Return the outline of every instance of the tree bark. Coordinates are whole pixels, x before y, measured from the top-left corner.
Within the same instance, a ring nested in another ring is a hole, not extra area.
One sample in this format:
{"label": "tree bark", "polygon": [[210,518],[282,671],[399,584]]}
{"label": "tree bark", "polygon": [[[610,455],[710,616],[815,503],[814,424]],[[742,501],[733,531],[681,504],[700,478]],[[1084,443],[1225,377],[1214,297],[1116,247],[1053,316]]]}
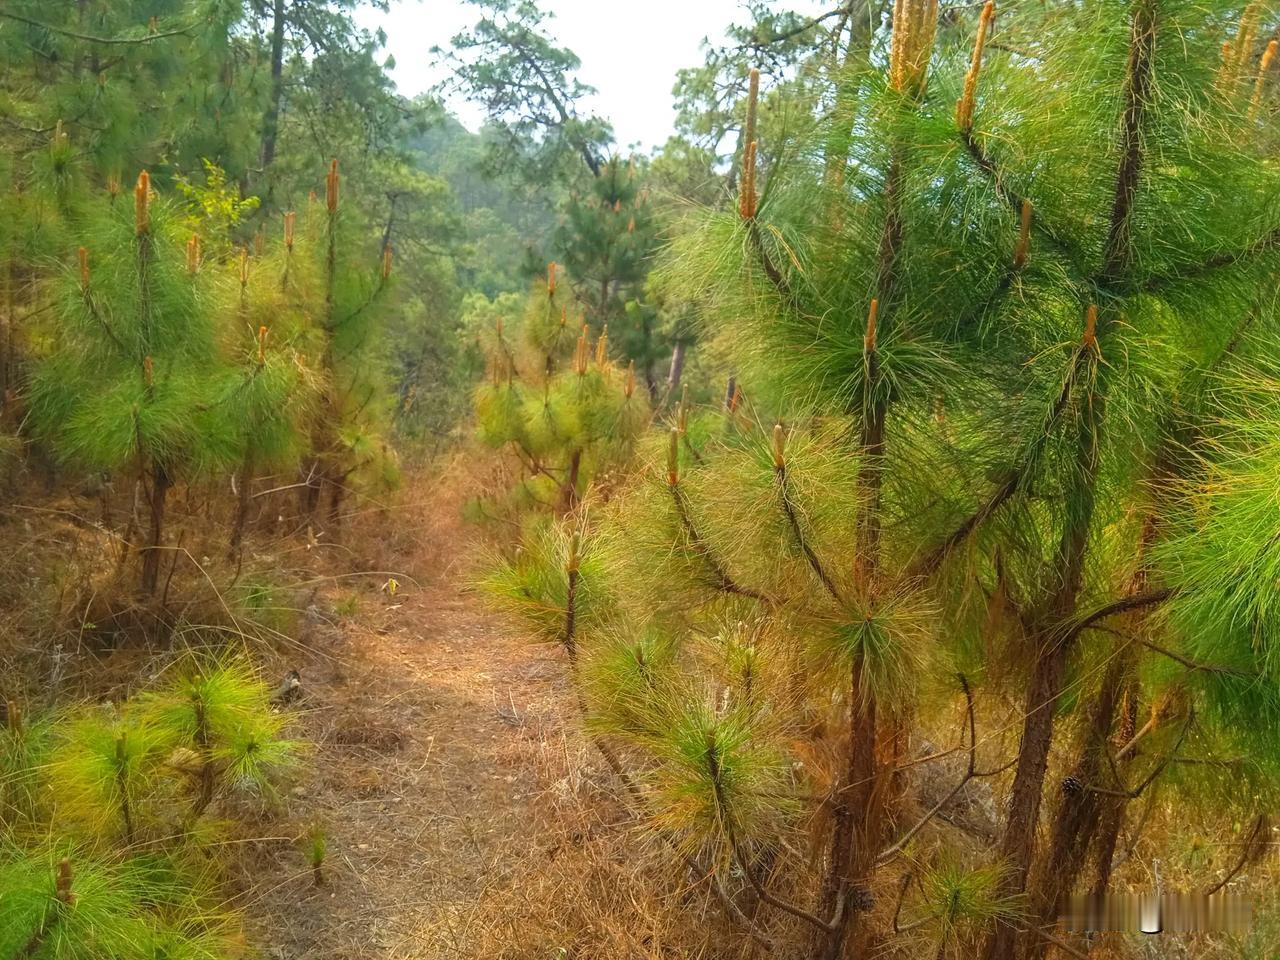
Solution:
{"label": "tree bark", "polygon": [[147,545],[144,547],[141,584],[144,595],[153,597],[157,589],[162,552],[167,495],[172,485],[172,481],[163,465],[157,462],[152,469],[152,487],[150,493],[150,525]]}
{"label": "tree bark", "polygon": [[249,514],[252,504],[252,495],[254,460],[251,452],[246,455],[242,465],[238,492],[237,509],[230,544],[230,552],[234,556],[241,548]]}
{"label": "tree bark", "polygon": [[561,490],[561,502],[560,507],[562,512],[567,512],[575,507],[578,501],[578,486],[582,455],[582,449],[575,449],[571,457],[568,476]]}
{"label": "tree bark", "polygon": [[683,373],[686,358],[687,348],[686,342],[678,339],[673,348],[667,384],[667,397],[673,397],[679,388]]}
{"label": "tree bark", "polygon": [[[1090,708],[1079,756],[1063,788],[1051,831],[1048,851],[1036,871],[1031,884],[1030,898],[1033,915],[1050,926],[1058,913],[1063,897],[1071,892],[1084,866],[1088,851],[1110,797],[1087,789],[1105,780],[1109,765],[1106,755],[1112,725],[1133,665],[1133,651],[1127,649],[1115,655],[1107,669],[1099,692]],[[1028,943],[1029,955],[1037,960],[1045,954],[1048,943],[1038,938]]]}
{"label": "tree bark", "polygon": [[273,0],[270,69],[271,81],[268,101],[263,120],[263,128],[261,154],[261,172],[265,175],[274,160],[278,138],[280,110],[283,92],[283,56],[285,25],[285,0]]}
{"label": "tree bark", "polygon": [[331,533],[336,536],[341,527],[341,512],[347,491],[347,481],[350,471],[338,478],[329,480],[327,484],[330,489],[330,498],[328,514],[328,521]]}
{"label": "tree bark", "polygon": [[[1096,447],[1082,439],[1080,488],[1076,492],[1087,504],[1066,524],[1060,545],[1058,569],[1063,571],[1063,581],[1044,611],[1031,622],[1036,625],[1028,637],[1037,653],[1024,702],[1024,721],[1005,830],[998,851],[1007,868],[999,887],[1000,896],[1011,897],[1024,892],[1033,856],[1042,794],[1053,736],[1056,706],[1063,689],[1070,644],[1061,634],[1061,627],[1074,609],[1082,581],[1089,527],[1092,514],[1092,487],[1096,466]],[[990,960],[1013,960],[1018,932],[1013,926],[998,922],[989,938],[985,955]],[[1093,409],[1101,417],[1101,397],[1096,398]]]}

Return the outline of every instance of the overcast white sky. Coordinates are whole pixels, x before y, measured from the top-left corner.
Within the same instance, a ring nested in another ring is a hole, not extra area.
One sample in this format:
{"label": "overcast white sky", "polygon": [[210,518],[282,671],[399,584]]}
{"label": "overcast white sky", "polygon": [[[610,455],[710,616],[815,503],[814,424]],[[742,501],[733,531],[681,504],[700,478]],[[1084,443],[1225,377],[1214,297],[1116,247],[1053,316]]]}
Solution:
{"label": "overcast white sky", "polygon": [[[560,44],[574,51],[582,62],[580,78],[600,92],[586,107],[611,121],[621,147],[638,142],[645,150],[663,144],[673,131],[672,89],[677,69],[701,63],[700,43],[705,36],[718,44],[726,24],[748,20],[738,0],[649,0],[624,4],[615,0],[542,0],[542,8],[556,14],[549,27]],[[477,8],[459,0],[394,0],[388,15],[364,10],[358,20],[369,29],[381,27],[387,35],[387,52],[395,57],[394,79],[402,94],[411,96],[424,91],[443,78],[440,71],[432,68],[432,45],[447,47],[452,36],[471,27],[480,16]],[[475,128],[481,117],[467,104],[450,105],[468,127]],[[783,7],[804,12],[820,12],[823,6],[816,0],[792,0]]]}

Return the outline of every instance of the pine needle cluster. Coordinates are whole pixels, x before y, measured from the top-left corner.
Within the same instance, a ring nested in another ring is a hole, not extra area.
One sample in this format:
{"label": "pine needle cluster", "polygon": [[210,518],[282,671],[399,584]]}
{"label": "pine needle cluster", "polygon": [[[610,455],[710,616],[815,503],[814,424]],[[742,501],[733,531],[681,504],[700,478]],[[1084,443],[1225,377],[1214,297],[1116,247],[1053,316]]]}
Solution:
{"label": "pine needle cluster", "polygon": [[177,664],[162,684],[120,705],[85,706],[42,717],[25,719],[15,703],[7,708],[8,724],[0,742],[0,955],[36,958],[223,958],[242,955],[236,915],[226,910],[217,846],[239,804],[271,802],[276,785],[297,759],[298,746],[288,739],[283,718],[269,708],[270,689],[241,660],[195,657]]}

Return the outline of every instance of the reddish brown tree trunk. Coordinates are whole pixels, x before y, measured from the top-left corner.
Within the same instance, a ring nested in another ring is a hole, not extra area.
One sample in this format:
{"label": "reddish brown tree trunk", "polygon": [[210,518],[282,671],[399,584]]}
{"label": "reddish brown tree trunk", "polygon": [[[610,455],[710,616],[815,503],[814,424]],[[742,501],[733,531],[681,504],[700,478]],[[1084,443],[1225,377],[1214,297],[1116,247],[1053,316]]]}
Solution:
{"label": "reddish brown tree trunk", "polygon": [[244,459],[241,471],[238,493],[236,514],[230,544],[230,552],[234,556],[241,548],[250,510],[252,505],[253,469],[253,457],[250,452]]}
{"label": "reddish brown tree trunk", "polygon": [[666,390],[668,397],[675,397],[681,381],[684,367],[687,348],[686,342],[681,340],[676,342],[673,349]]}
{"label": "reddish brown tree trunk", "polygon": [[561,490],[561,498],[560,509],[564,512],[571,510],[578,504],[578,486],[580,474],[582,450],[577,448],[572,455],[570,463],[568,476]]}
{"label": "reddish brown tree trunk", "polygon": [[[1063,896],[1071,892],[1085,864],[1086,857],[1109,797],[1085,788],[1102,783],[1108,776],[1109,763],[1106,758],[1113,721],[1132,668],[1132,655],[1127,648],[1114,656],[1107,670],[1098,694],[1090,708],[1079,756],[1065,780],[1051,831],[1048,849],[1033,878],[1029,898],[1033,912],[1044,924],[1052,924],[1058,914]],[[1037,958],[1044,956],[1047,942],[1037,938],[1029,944],[1029,956]]]}

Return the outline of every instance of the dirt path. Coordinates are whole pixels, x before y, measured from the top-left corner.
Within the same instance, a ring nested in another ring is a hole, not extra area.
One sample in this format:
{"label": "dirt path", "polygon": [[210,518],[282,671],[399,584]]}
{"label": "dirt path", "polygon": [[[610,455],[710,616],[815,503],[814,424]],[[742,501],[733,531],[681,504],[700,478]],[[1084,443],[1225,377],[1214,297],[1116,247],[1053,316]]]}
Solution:
{"label": "dirt path", "polygon": [[479,600],[455,588],[456,570],[446,569],[416,588],[403,585],[395,599],[370,587],[359,594],[357,609],[342,617],[325,608],[309,610],[308,662],[300,664],[305,695],[297,710],[302,731],[317,747],[287,799],[286,819],[271,826],[282,836],[304,835],[313,825],[326,832],[329,844],[323,886],[315,886],[302,843],[285,839],[258,846],[246,895],[252,939],[274,960],[449,957],[464,954],[480,900],[503,890],[515,865],[540,852],[528,813],[535,792],[546,787],[549,761],[571,769],[560,708],[567,693],[564,671],[555,650],[528,644],[484,611]]}

